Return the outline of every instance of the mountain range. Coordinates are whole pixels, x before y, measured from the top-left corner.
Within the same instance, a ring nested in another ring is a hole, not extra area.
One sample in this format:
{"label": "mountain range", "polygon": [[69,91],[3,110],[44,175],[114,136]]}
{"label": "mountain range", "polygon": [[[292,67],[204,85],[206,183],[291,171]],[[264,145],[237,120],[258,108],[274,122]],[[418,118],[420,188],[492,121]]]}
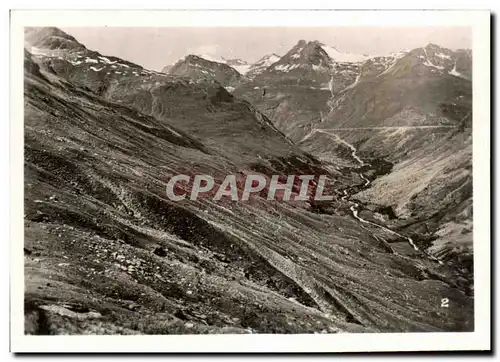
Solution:
{"label": "mountain range", "polygon": [[[232,59],[204,54],[192,54],[185,57],[175,64],[183,63],[187,58],[197,57],[211,62],[202,64],[192,63],[195,68],[206,67],[205,71],[210,72],[210,67],[217,67],[215,63],[228,65],[245,78],[253,79],[264,71],[282,73],[295,73],[300,69],[312,69],[317,73],[328,73],[331,77],[323,83],[324,85],[334,77],[332,86],[339,91],[352,84],[361,73],[365,76],[376,76],[386,71],[400,58],[409,55],[410,51],[404,50],[398,53],[393,53],[385,55],[345,53],[340,51],[335,47],[326,45],[317,41],[309,41],[301,40],[282,57],[274,53],[266,55],[253,64],[241,59]],[[472,58],[471,51],[467,49],[452,50],[440,47],[434,44],[429,44],[425,47],[416,49],[411,52],[425,68],[420,70],[424,72],[445,73],[471,80],[472,69],[471,64]],[[169,73],[174,65],[166,65],[163,69],[163,73]],[[232,72],[229,68],[224,67],[225,71]],[[298,78],[304,80],[306,77]],[[315,74],[313,78],[319,75]]]}

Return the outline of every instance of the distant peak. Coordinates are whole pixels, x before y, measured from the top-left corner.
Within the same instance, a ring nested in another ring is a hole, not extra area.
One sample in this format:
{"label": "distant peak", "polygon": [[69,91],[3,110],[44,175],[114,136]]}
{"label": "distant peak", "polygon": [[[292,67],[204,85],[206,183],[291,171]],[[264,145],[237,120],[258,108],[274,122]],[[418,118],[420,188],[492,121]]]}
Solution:
{"label": "distant peak", "polygon": [[78,43],[78,41],[72,36],[67,33],[56,27],[26,27],[24,31],[26,38],[33,37],[41,38],[56,37],[63,38],[68,40],[74,42]]}
{"label": "distant peak", "polygon": [[44,48],[57,49],[73,49],[78,50],[85,49],[85,46],[77,41],[74,37],[56,27],[25,27],[24,32],[25,41],[32,46]]}
{"label": "distant peak", "polygon": [[290,51],[290,52],[298,54],[302,54],[307,53],[307,54],[314,53],[322,53],[323,51],[322,47],[320,42],[316,40],[312,41],[310,41],[300,40]]}
{"label": "distant peak", "polygon": [[438,45],[433,43],[429,43],[425,48],[430,49],[437,49],[442,48]]}
{"label": "distant peak", "polygon": [[274,57],[281,58],[281,56],[275,53],[272,53],[264,55],[261,59],[268,59]]}
{"label": "distant peak", "polygon": [[309,41],[308,44],[309,45],[319,46],[324,45],[322,43],[317,40],[312,40],[314,41]]}
{"label": "distant peak", "polygon": [[308,41],[301,39],[296,45],[295,47],[308,47],[321,46],[322,44],[322,43],[316,40]]}
{"label": "distant peak", "polygon": [[195,60],[193,61],[200,59],[201,57],[197,55],[193,54],[189,54],[180,59],[180,61],[191,61]]}
{"label": "distant peak", "polygon": [[189,55],[185,56],[184,60],[191,61],[213,61],[210,59],[208,59],[202,55],[192,54],[187,54]]}

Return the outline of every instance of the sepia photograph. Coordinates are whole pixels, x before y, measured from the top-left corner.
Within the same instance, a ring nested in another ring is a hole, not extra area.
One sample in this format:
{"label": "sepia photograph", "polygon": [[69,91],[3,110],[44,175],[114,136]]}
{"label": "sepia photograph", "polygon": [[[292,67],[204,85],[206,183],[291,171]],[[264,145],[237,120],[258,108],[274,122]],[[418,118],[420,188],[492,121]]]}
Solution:
{"label": "sepia photograph", "polygon": [[[335,12],[300,22],[279,21],[279,13],[269,12],[258,25],[208,21],[198,26],[182,19],[223,15],[231,12],[184,13],[175,22],[173,13],[157,11],[164,24],[136,16],[131,23],[112,21],[112,12],[100,15],[93,24],[83,10],[79,22],[60,16],[33,16],[19,11],[12,41],[12,66],[19,70],[16,119],[19,181],[19,223],[16,264],[20,299],[15,304],[22,324],[19,338],[103,335],[162,338],[216,335],[221,338],[279,335],[326,338],[326,351],[337,349],[335,337],[356,335],[356,351],[364,351],[363,337],[424,334],[431,338],[486,333],[481,345],[489,344],[489,282],[476,274],[489,276],[489,192],[483,181],[489,180],[489,12],[434,13],[428,19],[448,19],[444,21],[362,23]],[[474,28],[473,19],[487,19],[484,34]],[[458,336],[444,345],[461,348]],[[419,12],[403,12],[409,19]]]}

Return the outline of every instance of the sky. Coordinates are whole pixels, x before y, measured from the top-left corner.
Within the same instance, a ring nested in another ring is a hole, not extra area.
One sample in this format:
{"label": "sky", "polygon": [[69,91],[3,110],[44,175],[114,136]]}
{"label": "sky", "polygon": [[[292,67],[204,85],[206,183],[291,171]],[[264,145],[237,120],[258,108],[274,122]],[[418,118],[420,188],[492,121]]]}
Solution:
{"label": "sky", "polygon": [[460,27],[367,27],[194,27],[66,27],[62,29],[90,49],[98,51],[104,55],[113,55],[141,65],[148,69],[160,70],[166,65],[172,64],[187,54],[206,54],[216,57],[239,58],[253,63],[263,56],[273,52],[282,56],[301,39],[309,41],[316,40],[335,47],[341,52],[366,53],[383,55],[406,49],[412,49],[432,43],[451,49],[471,48],[472,44],[470,28]]}

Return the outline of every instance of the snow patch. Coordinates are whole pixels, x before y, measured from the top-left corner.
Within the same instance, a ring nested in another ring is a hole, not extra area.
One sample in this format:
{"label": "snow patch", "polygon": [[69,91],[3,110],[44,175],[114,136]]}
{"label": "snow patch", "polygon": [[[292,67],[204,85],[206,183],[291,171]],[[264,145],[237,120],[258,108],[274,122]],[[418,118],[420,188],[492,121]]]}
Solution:
{"label": "snow patch", "polygon": [[314,65],[313,63],[312,68],[315,71],[324,71],[328,69],[328,68],[325,67],[321,65]]}
{"label": "snow patch", "polygon": [[83,63],[83,61],[77,61],[69,60],[67,61],[73,65],[79,65]]}
{"label": "snow patch", "polygon": [[195,54],[198,56],[206,60],[214,62],[225,63],[223,59],[220,57],[215,57],[211,55],[207,54]]}
{"label": "snow patch", "polygon": [[102,56],[98,56],[98,58],[102,60],[104,63],[109,64],[114,64],[118,62],[116,61],[112,61],[106,57]]}
{"label": "snow patch", "polygon": [[289,67],[291,66],[289,64],[285,65],[283,65],[279,64],[281,65],[277,65],[273,68],[275,68],[275,70],[280,71],[287,72]]}
{"label": "snow patch", "polygon": [[358,74],[354,82],[350,85],[345,88],[346,89],[350,89],[357,85],[359,82],[359,80],[361,76],[361,74]]}
{"label": "snow patch", "polygon": [[437,69],[442,70],[445,68],[442,66],[436,65],[432,63],[427,59],[423,64],[424,65],[430,67],[436,68]]}
{"label": "snow patch", "polygon": [[252,65],[245,64],[247,65],[236,65],[230,66],[233,68],[239,73],[243,75],[244,75],[250,70],[251,66]]}
{"label": "snow patch", "polygon": [[255,63],[255,65],[266,67],[271,65],[274,63],[275,63],[281,59],[282,58],[276,55],[272,54],[271,55],[267,55],[262,58],[262,59]]}
{"label": "snow patch", "polygon": [[443,59],[446,59],[451,60],[451,57],[450,56],[443,53],[437,53],[435,54],[438,58],[439,57]]}
{"label": "snow patch", "polygon": [[368,55],[352,53],[347,53],[349,52],[343,53],[338,51],[335,47],[329,46],[322,46],[322,48],[328,55],[331,59],[337,62],[342,62],[351,63],[362,62],[368,59],[369,57]]}
{"label": "snow patch", "polygon": [[292,70],[300,67],[300,65],[298,64],[287,64],[285,65],[278,65],[274,67],[276,71],[288,72]]}
{"label": "snow patch", "polygon": [[85,59],[85,63],[92,63],[97,64],[100,62],[97,60],[92,58],[86,57]]}
{"label": "snow patch", "polygon": [[456,70],[456,61],[453,68],[450,72],[449,70],[449,74],[455,76],[463,78],[467,78],[465,77],[460,73]]}
{"label": "snow patch", "polygon": [[46,55],[48,51],[32,46],[30,48],[30,53],[32,53],[34,55]]}
{"label": "snow patch", "polygon": [[425,52],[425,57],[426,61],[422,64],[429,67],[433,67],[440,70],[444,69],[444,67],[433,64],[428,58],[428,56],[426,48],[423,48],[424,54]]}

